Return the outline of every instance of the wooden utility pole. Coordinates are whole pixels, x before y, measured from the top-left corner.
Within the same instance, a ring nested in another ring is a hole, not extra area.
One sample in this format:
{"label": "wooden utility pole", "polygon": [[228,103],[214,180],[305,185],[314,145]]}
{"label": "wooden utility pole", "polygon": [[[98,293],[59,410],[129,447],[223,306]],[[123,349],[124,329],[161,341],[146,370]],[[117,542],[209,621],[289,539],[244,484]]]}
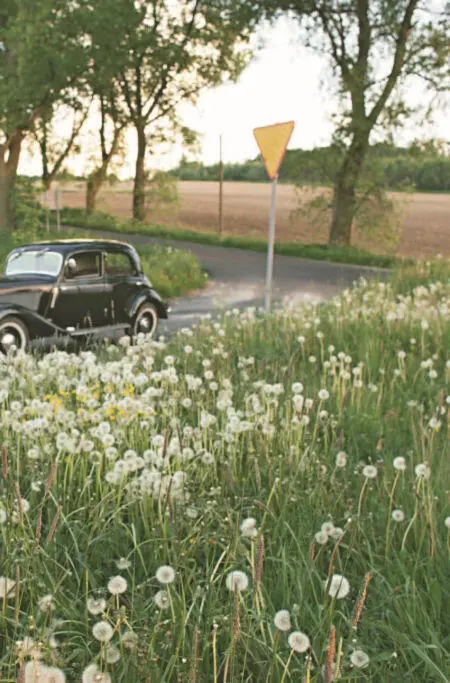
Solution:
{"label": "wooden utility pole", "polygon": [[221,239],[223,232],[223,171],[222,148],[222,135],[220,135],[219,144],[219,152],[220,156],[219,163],[219,223],[218,228],[219,232],[219,236]]}

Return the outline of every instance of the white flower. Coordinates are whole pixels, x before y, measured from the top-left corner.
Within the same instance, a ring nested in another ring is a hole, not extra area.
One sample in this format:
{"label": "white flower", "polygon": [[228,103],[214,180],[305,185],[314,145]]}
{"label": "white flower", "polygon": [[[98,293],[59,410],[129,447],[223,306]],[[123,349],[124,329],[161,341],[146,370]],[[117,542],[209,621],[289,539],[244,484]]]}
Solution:
{"label": "white flower", "polygon": [[1,524],[5,523],[7,519],[7,515],[6,510],[2,507],[0,507],[0,524]]}
{"label": "white flower", "polygon": [[130,568],[131,564],[131,562],[125,558],[121,557],[117,562],[116,560],[116,565],[119,570],[124,570]]}
{"label": "white flower", "polygon": [[111,683],[111,678],[109,674],[100,672],[98,667],[96,663],[91,664],[84,669],[82,675],[82,683]]}
{"label": "white flower", "polygon": [[424,463],[420,463],[422,464],[418,464],[415,468],[415,473],[417,478],[422,478],[427,479],[430,477],[431,471],[430,467]]}
{"label": "white flower", "polygon": [[328,534],[322,530],[321,530],[315,534],[315,539],[317,543],[321,545],[325,545],[328,541]]}
{"label": "white flower", "polygon": [[445,523],[444,521],[446,527],[449,529],[450,529],[450,516],[448,516],[447,518],[446,516]]}
{"label": "white flower", "polygon": [[397,522],[403,522],[405,518],[405,514],[403,511],[399,509],[395,509],[392,513],[392,519]]}
{"label": "white flower", "polygon": [[394,468],[398,471],[405,471],[407,467],[406,459],[404,457],[400,456],[395,458],[394,457],[393,464]]}
{"label": "white flower", "polygon": [[109,642],[113,636],[114,631],[112,627],[107,621],[101,621],[96,623],[93,627],[92,632],[95,638],[101,642]]}
{"label": "white flower", "polygon": [[318,396],[320,400],[327,400],[329,397],[329,393],[326,389],[322,389],[318,392]]}
{"label": "white flower", "polygon": [[116,595],[124,593],[127,589],[127,580],[120,576],[115,576],[110,579],[108,583],[108,590],[112,595]]}
{"label": "white flower", "polygon": [[344,451],[340,451],[336,456],[336,467],[341,468],[345,467],[347,463],[347,455]]}
{"label": "white flower", "polygon": [[102,599],[103,598],[97,599],[90,597],[87,601],[87,607],[90,614],[94,615],[98,615],[105,611],[107,605],[106,600]]}
{"label": "white flower", "polygon": [[348,580],[343,576],[339,574],[334,574],[331,578],[331,582],[325,581],[325,587],[329,586],[328,587],[328,591],[329,595],[333,598],[340,599],[344,598],[348,595],[350,590],[350,586]]}
{"label": "white flower", "polygon": [[0,577],[0,598],[5,598],[7,599],[14,598],[16,594],[15,585],[16,587],[16,582],[13,580],[6,577]]}
{"label": "white flower", "polygon": [[303,390],[303,384],[299,382],[295,382],[292,386],[292,392],[295,394],[301,394]]}
{"label": "white flower", "polygon": [[332,522],[324,522],[321,526],[321,531],[328,535],[326,536],[331,536],[334,528],[334,526]]}
{"label": "white flower", "polygon": [[48,612],[55,609],[55,606],[53,600],[53,596],[50,594],[42,597],[39,601],[39,607],[40,611],[44,612]]}
{"label": "white flower", "polygon": [[175,578],[175,570],[170,566],[166,565],[162,565],[157,569],[156,574],[156,578],[160,584],[170,584],[174,582]]}
{"label": "white flower", "polygon": [[137,634],[131,631],[125,631],[122,636],[121,638],[121,642],[124,647],[131,650],[135,649],[138,643],[138,638]]}
{"label": "white flower", "polygon": [[307,651],[310,647],[310,641],[307,635],[300,631],[294,631],[289,635],[288,639],[288,643],[291,649],[298,653],[303,653]]}
{"label": "white flower", "polygon": [[351,663],[358,668],[363,668],[367,666],[370,660],[368,655],[364,651],[360,650],[356,650],[351,653],[350,658]]}
{"label": "white flower", "polygon": [[169,595],[167,591],[163,590],[161,590],[156,593],[154,597],[154,601],[159,609],[163,610],[164,609],[168,609],[170,605]]}
{"label": "white flower", "polygon": [[65,683],[66,679],[64,672],[60,669],[56,667],[49,667],[35,660],[25,663],[25,683]]}
{"label": "white flower", "polygon": [[274,623],[276,627],[279,631],[288,631],[292,628],[291,624],[290,615],[288,610],[279,610],[275,615],[274,619]]}
{"label": "white flower", "polygon": [[258,532],[256,525],[257,523],[254,518],[247,518],[243,520],[240,526],[240,529],[242,536],[251,538],[257,536]]}
{"label": "white flower", "polygon": [[116,663],[120,660],[121,656],[120,650],[115,647],[111,646],[109,646],[106,650],[106,659],[107,663],[112,664]]}
{"label": "white flower", "polygon": [[235,591],[241,592],[246,590],[248,588],[249,582],[247,575],[243,571],[235,570],[230,572],[227,576],[226,581],[226,585],[229,590],[234,592]]}
{"label": "white flower", "polygon": [[376,478],[377,474],[377,468],[372,465],[368,465],[363,468],[363,474],[367,479],[371,479]]}

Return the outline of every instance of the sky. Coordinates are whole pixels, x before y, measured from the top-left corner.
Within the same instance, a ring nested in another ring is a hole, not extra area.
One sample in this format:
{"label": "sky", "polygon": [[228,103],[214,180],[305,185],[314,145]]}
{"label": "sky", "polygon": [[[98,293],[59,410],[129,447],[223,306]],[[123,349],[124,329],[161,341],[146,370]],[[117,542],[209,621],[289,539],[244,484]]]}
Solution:
{"label": "sky", "polygon": [[[293,120],[296,126],[288,148],[309,148],[329,144],[333,128],[331,116],[337,109],[337,101],[333,91],[333,83],[329,81],[329,70],[326,58],[300,45],[297,25],[284,18],[274,26],[265,28],[255,40],[255,44],[263,45],[237,82],[224,85],[205,92],[195,105],[183,105],[180,110],[185,124],[200,132],[200,149],[195,158],[207,164],[217,163],[219,156],[219,138],[222,134],[223,158],[224,162],[239,162],[257,156],[258,150],[252,132],[255,127]],[[395,140],[400,144],[406,144],[416,138],[441,138],[450,140],[450,125],[447,111],[435,111],[433,124],[411,122],[400,131]],[[161,148],[148,158],[148,166],[153,169],[168,169],[177,165],[183,152],[181,145]],[[130,177],[133,172],[135,149],[135,133],[130,129],[126,139],[127,151],[125,161],[119,173],[120,177]],[[39,160],[26,153],[21,161],[20,172],[40,173]],[[409,101],[414,104],[423,100],[423,88],[418,81],[408,92]],[[82,155],[67,164],[74,173],[84,173],[87,155]]]}

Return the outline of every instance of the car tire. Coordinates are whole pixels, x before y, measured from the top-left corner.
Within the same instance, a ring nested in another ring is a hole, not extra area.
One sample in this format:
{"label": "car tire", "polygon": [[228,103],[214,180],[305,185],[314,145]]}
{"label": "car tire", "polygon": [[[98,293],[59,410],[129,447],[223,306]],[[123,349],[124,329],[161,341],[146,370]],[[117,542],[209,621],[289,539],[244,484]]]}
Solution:
{"label": "car tire", "polygon": [[29,333],[27,328],[20,318],[13,316],[8,316],[0,320],[0,353],[6,355],[13,346],[19,350],[26,351],[29,346]]}
{"label": "car tire", "polygon": [[136,337],[140,334],[144,334],[147,336],[153,337],[156,331],[158,325],[159,319],[158,311],[154,305],[150,303],[144,303],[138,310],[135,316],[130,332],[132,337]]}

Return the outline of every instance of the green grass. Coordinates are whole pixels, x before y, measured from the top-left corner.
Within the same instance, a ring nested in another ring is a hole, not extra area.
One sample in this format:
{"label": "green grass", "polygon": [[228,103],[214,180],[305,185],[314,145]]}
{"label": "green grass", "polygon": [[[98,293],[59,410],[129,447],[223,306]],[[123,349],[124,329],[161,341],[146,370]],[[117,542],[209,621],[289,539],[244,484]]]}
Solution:
{"label": "green grass", "polygon": [[[65,671],[68,682],[79,683],[83,668],[94,662],[116,683],[239,682],[321,681],[327,657],[338,666],[340,681],[447,681],[449,648],[448,573],[448,441],[450,305],[449,263],[419,265],[389,283],[365,283],[322,306],[307,305],[262,316],[253,310],[228,312],[220,321],[206,319],[193,330],[183,330],[167,343],[142,340],[134,346],[105,346],[77,356],[61,352],[0,361],[0,436],[3,447],[0,483],[0,575],[17,582],[15,595],[0,601],[0,680],[17,681],[17,660],[29,659],[14,644],[28,636],[40,644],[44,661]],[[300,655],[290,648],[289,633],[276,630],[273,617],[281,609],[289,610],[292,629],[306,633],[312,647]],[[112,625],[115,664],[107,663],[108,651],[93,635],[93,626],[102,619]],[[344,575],[350,586],[344,598],[331,598],[326,587],[332,575]],[[237,594],[227,588],[227,576],[238,569],[248,578],[248,588]],[[111,596],[107,582],[118,574],[128,581],[125,592]],[[166,564],[175,569],[175,582],[163,586],[157,569]],[[352,667],[353,650],[362,650],[370,658],[366,668]],[[90,614],[93,598],[104,600],[102,614]],[[42,611],[42,597],[51,595],[51,610]],[[415,289],[405,290],[406,277]]]}
{"label": "green grass", "polygon": [[[143,246],[137,248],[145,274],[162,297],[169,298],[179,296],[203,287],[207,280],[207,275],[202,271],[199,261],[192,252],[159,245],[149,246]],[[0,245],[0,268],[3,269],[5,258],[14,247],[35,241],[75,237],[79,238],[80,234],[65,231],[63,234],[55,232],[50,233],[44,232],[34,238],[29,238],[21,236],[17,239],[10,235],[2,236],[2,241]]]}
{"label": "green grass", "polygon": [[[220,238],[218,234],[191,230],[168,226],[155,223],[142,223],[119,219],[109,214],[98,212],[89,216],[82,209],[66,208],[62,212],[62,221],[67,225],[84,227],[93,230],[102,230],[116,232],[124,234],[143,234],[154,237],[245,249],[262,252],[267,251],[267,241],[262,239],[237,236],[224,236]],[[284,242],[275,242],[275,253],[280,254],[310,259],[387,268],[393,267],[398,261],[395,256],[374,254],[354,247],[331,248],[326,245],[314,244],[303,244]]]}

